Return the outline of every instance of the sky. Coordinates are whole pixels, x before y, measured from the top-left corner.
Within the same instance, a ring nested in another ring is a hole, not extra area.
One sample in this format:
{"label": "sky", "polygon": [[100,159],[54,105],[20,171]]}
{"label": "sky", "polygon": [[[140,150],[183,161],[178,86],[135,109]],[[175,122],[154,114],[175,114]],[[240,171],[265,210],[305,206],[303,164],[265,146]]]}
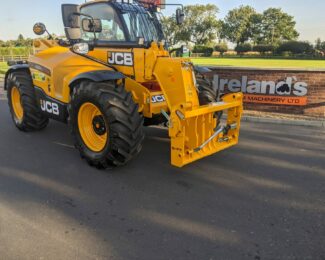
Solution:
{"label": "sky", "polygon": [[[80,4],[85,0],[10,0],[10,1],[0,1],[0,40],[16,39],[21,32],[25,37],[36,38],[32,31],[33,24],[37,22],[42,22],[46,24],[48,30],[52,33],[59,35],[63,34],[63,28],[61,16],[61,3],[73,3]],[[203,4],[212,3],[217,5],[220,9],[219,18],[223,18],[227,13],[230,10],[241,5],[250,5],[260,12],[270,7],[279,7],[289,14],[294,16],[297,23],[296,27],[300,34],[300,40],[305,40],[314,43],[318,36],[325,41],[325,17],[324,13],[325,7],[325,1],[321,0],[257,0],[166,0],[166,3],[181,3],[185,5],[192,4]],[[172,8],[168,8],[164,11],[167,15],[174,11]]]}

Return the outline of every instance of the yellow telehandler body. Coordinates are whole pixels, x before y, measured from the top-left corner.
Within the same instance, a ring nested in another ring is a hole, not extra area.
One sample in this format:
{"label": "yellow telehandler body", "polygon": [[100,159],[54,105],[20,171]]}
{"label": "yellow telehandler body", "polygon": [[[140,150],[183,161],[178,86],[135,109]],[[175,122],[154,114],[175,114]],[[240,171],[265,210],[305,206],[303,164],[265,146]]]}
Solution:
{"label": "yellow telehandler body", "polygon": [[[90,164],[99,168],[105,168],[109,165],[123,165],[140,152],[143,138],[143,117],[145,125],[164,124],[168,126],[171,143],[171,164],[180,167],[234,145],[238,143],[243,97],[241,93],[227,94],[221,97],[218,92],[200,70],[194,66],[189,58],[171,58],[163,38],[159,22],[151,6],[144,6],[140,3],[120,3],[112,1],[92,1],[80,6],[70,5],[62,5],[63,18],[68,41],[49,39],[39,39],[34,41],[35,54],[30,57],[27,63],[18,63],[11,67],[6,76],[6,86],[13,119],[17,127],[22,130],[37,130],[45,127],[49,118],[69,123],[71,131],[75,139],[75,146]],[[44,24],[36,24],[34,28],[35,33],[40,34],[46,31]],[[227,111],[227,118],[222,126],[222,111]]]}

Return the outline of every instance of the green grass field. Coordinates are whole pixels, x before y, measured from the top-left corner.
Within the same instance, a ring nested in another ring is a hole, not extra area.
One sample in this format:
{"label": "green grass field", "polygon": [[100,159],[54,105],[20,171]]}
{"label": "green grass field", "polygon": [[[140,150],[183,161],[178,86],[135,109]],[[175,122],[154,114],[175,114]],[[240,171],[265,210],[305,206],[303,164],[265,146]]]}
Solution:
{"label": "green grass field", "polygon": [[0,75],[2,74],[6,74],[5,73],[8,67],[6,63],[2,62],[0,62]]}
{"label": "green grass field", "polygon": [[198,65],[224,66],[235,67],[241,67],[274,68],[299,68],[316,69],[320,69],[325,68],[325,60],[300,60],[278,59],[274,59],[242,58],[192,58],[193,62]]}
{"label": "green grass field", "polygon": [[[235,67],[241,67],[274,68],[296,68],[317,69],[325,69],[325,60],[299,60],[277,59],[272,59],[238,58],[192,58],[193,62],[198,65],[224,66]],[[5,73],[8,67],[6,63],[0,61],[0,75]]]}

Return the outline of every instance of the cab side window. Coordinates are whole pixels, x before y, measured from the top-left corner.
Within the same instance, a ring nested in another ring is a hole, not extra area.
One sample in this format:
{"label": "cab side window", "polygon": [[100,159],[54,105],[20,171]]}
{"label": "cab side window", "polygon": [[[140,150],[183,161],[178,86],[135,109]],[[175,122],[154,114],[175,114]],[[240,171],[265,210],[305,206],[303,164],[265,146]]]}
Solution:
{"label": "cab side window", "polygon": [[[91,16],[95,19],[100,19],[102,24],[102,32],[96,34],[96,38],[101,41],[126,41],[125,35],[124,33],[122,24],[117,14],[113,8],[109,4],[105,3],[99,4],[97,4],[85,6],[85,7],[81,9],[81,12],[87,14]],[[82,31],[82,40],[89,41],[94,39],[94,33]],[[81,17],[81,19],[88,17]]]}

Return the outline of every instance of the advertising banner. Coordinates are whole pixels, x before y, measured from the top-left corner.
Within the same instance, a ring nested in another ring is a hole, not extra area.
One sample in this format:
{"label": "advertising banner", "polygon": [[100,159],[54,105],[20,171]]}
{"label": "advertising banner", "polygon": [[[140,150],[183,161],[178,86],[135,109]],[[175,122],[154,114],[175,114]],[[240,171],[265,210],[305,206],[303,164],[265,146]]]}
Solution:
{"label": "advertising banner", "polygon": [[248,77],[247,75],[243,75],[240,79],[232,78],[224,78],[217,74],[214,74],[213,81],[215,88],[220,90],[221,93],[230,92],[244,92],[244,102],[253,103],[275,104],[280,105],[305,106],[307,103],[308,85],[306,82],[297,80],[297,76],[289,76],[284,79],[264,80],[256,79],[253,77]]}
{"label": "advertising banner", "polygon": [[287,69],[252,68],[232,67],[210,67],[211,71],[208,76],[213,80],[213,85],[215,90],[219,89],[220,93],[229,93],[242,92],[244,95],[244,109],[250,110],[291,114],[296,114],[320,117],[325,118],[325,70]]}

